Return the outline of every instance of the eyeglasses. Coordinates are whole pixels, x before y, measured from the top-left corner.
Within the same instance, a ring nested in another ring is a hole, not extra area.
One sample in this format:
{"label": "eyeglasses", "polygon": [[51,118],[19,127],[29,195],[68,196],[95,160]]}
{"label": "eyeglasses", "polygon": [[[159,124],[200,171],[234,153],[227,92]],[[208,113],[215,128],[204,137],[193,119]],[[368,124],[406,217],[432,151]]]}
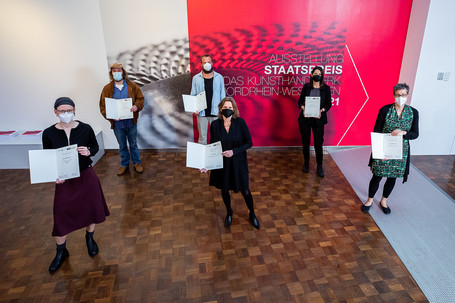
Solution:
{"label": "eyeglasses", "polygon": [[74,109],[70,110],[56,110],[58,114],[69,113],[74,113]]}
{"label": "eyeglasses", "polygon": [[407,94],[400,94],[402,95],[398,94],[395,94],[396,97],[406,97],[409,95]]}

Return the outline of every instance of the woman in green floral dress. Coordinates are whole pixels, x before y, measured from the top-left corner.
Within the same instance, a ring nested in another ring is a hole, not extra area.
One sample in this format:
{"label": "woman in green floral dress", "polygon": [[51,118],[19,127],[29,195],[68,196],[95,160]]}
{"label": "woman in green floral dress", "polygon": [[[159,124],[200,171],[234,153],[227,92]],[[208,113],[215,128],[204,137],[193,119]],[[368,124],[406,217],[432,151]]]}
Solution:
{"label": "woman in green floral dress", "polygon": [[390,214],[391,210],[387,205],[387,200],[395,185],[396,178],[403,178],[403,183],[407,181],[407,177],[409,173],[410,153],[409,140],[415,139],[419,136],[418,123],[418,111],[412,107],[406,104],[409,87],[406,83],[398,83],[393,89],[395,103],[386,105],[380,109],[374,128],[374,132],[383,133],[391,133],[392,136],[403,135],[403,155],[402,159],[396,160],[374,159],[370,158],[370,165],[373,175],[369,185],[368,199],[362,207],[362,211],[367,213],[373,203],[373,198],[379,188],[379,184],[382,177],[386,177],[380,206],[385,214]]}

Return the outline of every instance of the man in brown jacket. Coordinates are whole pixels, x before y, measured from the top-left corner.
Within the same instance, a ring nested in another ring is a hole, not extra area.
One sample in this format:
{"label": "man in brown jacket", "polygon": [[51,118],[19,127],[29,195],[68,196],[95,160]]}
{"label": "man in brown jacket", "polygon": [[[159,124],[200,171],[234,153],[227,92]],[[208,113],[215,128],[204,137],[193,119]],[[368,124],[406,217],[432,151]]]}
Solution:
{"label": "man in brown jacket", "polygon": [[[100,112],[110,123],[118,142],[121,159],[121,166],[116,174],[120,176],[124,174],[129,166],[130,157],[134,165],[134,170],[138,173],[142,173],[143,169],[139,156],[139,152],[137,144],[137,123],[139,112],[144,108],[144,97],[138,85],[128,79],[128,76],[121,63],[115,63],[110,66],[109,76],[111,80],[103,89],[100,98]],[[132,119],[115,120],[106,118],[106,113],[105,98],[122,99],[131,98],[133,105],[131,109],[134,115]],[[129,145],[128,150],[127,140]]]}

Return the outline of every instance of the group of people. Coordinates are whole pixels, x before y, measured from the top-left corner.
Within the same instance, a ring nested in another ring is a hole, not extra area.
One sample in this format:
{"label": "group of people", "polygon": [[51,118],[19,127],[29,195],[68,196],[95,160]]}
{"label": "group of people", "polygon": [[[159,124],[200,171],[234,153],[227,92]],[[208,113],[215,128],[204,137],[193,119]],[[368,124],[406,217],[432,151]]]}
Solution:
{"label": "group of people", "polygon": [[[74,119],[76,105],[69,97],[61,97],[54,102],[54,112],[60,121],[43,131],[43,148],[54,149],[73,144],[78,144],[80,177],[63,181],[57,179],[54,201],[54,225],[52,233],[56,240],[57,252],[49,268],[50,273],[57,271],[69,255],[66,245],[66,237],[70,232],[86,227],[86,243],[89,255],[93,257],[98,254],[99,248],[93,237],[95,225],[104,221],[109,213],[100,183],[92,166],[90,157],[96,154],[99,148],[93,130],[89,125]],[[199,137],[198,142],[207,145],[207,133],[210,128],[210,143],[221,141],[223,161],[223,168],[211,171],[208,185],[219,188],[227,212],[224,222],[225,227],[229,228],[232,223],[233,211],[231,206],[230,191],[241,192],[249,211],[249,220],[254,228],[260,229],[260,224],[255,214],[253,198],[249,186],[249,175],[246,151],[252,147],[253,143],[246,121],[241,118],[236,102],[232,97],[226,97],[223,77],[213,70],[213,64],[211,55],[202,55],[201,62],[202,71],[193,77],[191,95],[197,95],[205,90],[207,105],[206,109],[196,113]],[[143,172],[137,144],[137,122],[140,112],[144,106],[144,97],[139,87],[131,81],[120,63],[115,63],[110,66],[109,75],[111,81],[103,88],[100,98],[100,112],[110,123],[119,145],[121,164],[117,172],[119,176],[126,173],[131,159],[136,173]],[[406,104],[409,86],[399,83],[392,90],[396,101],[381,108],[373,132],[390,133],[394,136],[403,135],[403,158],[399,160],[370,159],[370,164],[373,175],[369,185],[368,200],[361,207],[362,212],[368,212],[382,177],[387,177],[380,205],[385,214],[390,214],[391,210],[386,203],[395,183],[396,178],[404,178],[406,182],[409,171],[409,160],[410,150],[408,141],[418,137],[418,111]],[[302,171],[308,174],[310,159],[310,138],[313,131],[314,145],[317,166],[316,172],[319,177],[324,178],[323,157],[324,127],[327,123],[327,113],[331,107],[331,89],[324,81],[324,69],[317,65],[311,72],[310,82],[303,86],[298,103],[300,111],[298,122],[302,141],[303,163]],[[113,120],[106,117],[105,98],[123,99],[132,98],[133,119]],[[307,97],[320,97],[319,117],[306,117],[305,110]],[[207,173],[207,169],[201,169],[200,173]]]}

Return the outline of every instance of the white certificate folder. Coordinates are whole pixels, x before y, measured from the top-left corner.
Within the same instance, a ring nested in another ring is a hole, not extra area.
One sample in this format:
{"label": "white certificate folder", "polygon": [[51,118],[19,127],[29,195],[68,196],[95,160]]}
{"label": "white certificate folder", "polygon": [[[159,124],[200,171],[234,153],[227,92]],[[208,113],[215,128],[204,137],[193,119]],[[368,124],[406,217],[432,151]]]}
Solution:
{"label": "white certificate folder", "polygon": [[58,179],[61,180],[65,180],[78,177],[80,176],[79,167],[79,161],[77,149],[77,145],[71,145],[62,148],[56,149],[33,150],[29,150],[29,161],[31,184],[37,183],[54,182]]}
{"label": "white certificate folder", "polygon": [[305,99],[305,103],[304,114],[305,117],[319,117],[320,115],[320,97],[311,97],[307,96]]}
{"label": "white certificate folder", "polygon": [[105,98],[106,118],[111,119],[117,120],[132,119],[133,117],[133,112],[131,111],[132,105],[132,98],[118,99],[109,98]]}
{"label": "white certificate folder", "polygon": [[219,169],[223,168],[223,162],[222,149],[221,142],[220,141],[207,145],[205,145],[191,142],[187,142],[187,152],[186,167],[201,169],[204,168],[208,170],[212,170]]}
{"label": "white certificate folder", "polygon": [[185,113],[186,112],[198,112],[207,108],[207,104],[206,95],[205,91],[202,92],[195,96],[189,95],[182,95],[184,106]]}
{"label": "white certificate folder", "polygon": [[371,133],[372,155],[373,159],[402,159],[403,153],[403,136],[401,135],[397,136],[393,136],[389,133],[380,133],[373,132]]}

